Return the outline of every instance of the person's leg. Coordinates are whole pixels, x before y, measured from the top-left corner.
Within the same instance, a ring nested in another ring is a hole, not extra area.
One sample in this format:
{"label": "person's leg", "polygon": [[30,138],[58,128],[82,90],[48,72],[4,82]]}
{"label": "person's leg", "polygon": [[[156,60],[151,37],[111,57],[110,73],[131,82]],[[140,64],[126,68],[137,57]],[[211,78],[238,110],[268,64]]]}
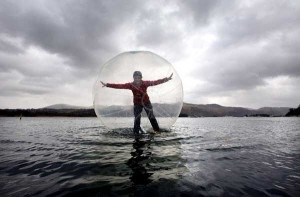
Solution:
{"label": "person's leg", "polygon": [[141,114],[142,112],[143,106],[139,105],[134,105],[134,117],[135,115],[134,124],[134,130],[133,130],[135,134],[138,134],[140,129]]}
{"label": "person's leg", "polygon": [[154,114],[153,109],[151,102],[148,102],[144,104],[144,108],[146,112],[152,126],[154,131],[159,131],[159,126],[156,119]]}

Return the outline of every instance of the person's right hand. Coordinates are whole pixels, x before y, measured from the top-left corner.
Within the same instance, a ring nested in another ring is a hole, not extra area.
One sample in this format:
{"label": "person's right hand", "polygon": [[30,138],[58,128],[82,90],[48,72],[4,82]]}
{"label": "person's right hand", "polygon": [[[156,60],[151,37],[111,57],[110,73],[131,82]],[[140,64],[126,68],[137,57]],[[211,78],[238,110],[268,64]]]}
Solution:
{"label": "person's right hand", "polygon": [[102,87],[106,87],[107,85],[107,84],[101,81],[100,82],[102,83]]}
{"label": "person's right hand", "polygon": [[167,78],[168,80],[168,81],[172,79],[173,73]]}

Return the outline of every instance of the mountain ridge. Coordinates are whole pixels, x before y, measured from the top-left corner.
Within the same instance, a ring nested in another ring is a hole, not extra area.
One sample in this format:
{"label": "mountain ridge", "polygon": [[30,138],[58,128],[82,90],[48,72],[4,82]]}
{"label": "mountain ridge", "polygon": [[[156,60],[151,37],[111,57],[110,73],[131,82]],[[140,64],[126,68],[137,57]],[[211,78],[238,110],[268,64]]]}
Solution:
{"label": "mountain ridge", "polygon": [[[288,113],[291,108],[287,107],[263,107],[256,109],[247,108],[241,107],[236,107],[224,106],[217,104],[201,104],[183,103],[180,115],[182,117],[216,117],[231,116],[235,117],[252,116],[284,116]],[[91,117],[96,116],[94,110],[92,106],[88,107],[70,105],[66,104],[54,104],[42,108],[32,109],[0,109],[0,116],[20,116],[21,114],[25,116],[58,116]],[[126,110],[124,110],[124,107],[120,110],[122,106],[115,105],[113,106],[108,106],[102,109],[109,111],[113,110],[113,111],[117,112],[117,116],[123,117],[127,117],[132,116],[132,106],[130,105],[126,106]],[[163,107],[172,107],[172,104],[161,104],[153,103],[153,107],[159,109],[158,105],[166,105]]]}
{"label": "mountain ridge", "polygon": [[40,108],[41,109],[90,109],[94,108],[92,106],[88,107],[82,106],[78,106],[66,104],[61,103],[59,104],[55,104]]}
{"label": "mountain ridge", "polygon": [[197,104],[185,103],[185,104],[182,109],[181,113],[186,114],[189,116],[194,117],[204,117],[208,116],[212,117],[227,116],[233,116],[237,117],[248,116],[265,115],[272,116],[283,116],[288,112],[290,108],[288,107],[263,107],[256,109],[240,107],[223,106],[218,104]]}

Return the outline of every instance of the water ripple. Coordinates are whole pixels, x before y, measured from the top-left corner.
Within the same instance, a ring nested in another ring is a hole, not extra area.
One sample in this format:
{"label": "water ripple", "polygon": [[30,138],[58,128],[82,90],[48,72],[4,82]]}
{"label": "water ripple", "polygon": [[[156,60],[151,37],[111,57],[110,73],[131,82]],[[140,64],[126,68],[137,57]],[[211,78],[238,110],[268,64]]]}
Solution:
{"label": "water ripple", "polygon": [[124,196],[132,195],[139,196],[276,196],[300,196],[300,165],[299,142],[300,130],[299,120],[291,118],[218,118],[180,119],[174,127],[157,135],[146,134],[135,136],[130,128],[126,129],[107,130],[92,118],[25,118],[17,122],[12,118],[1,118],[1,123],[6,129],[0,129],[0,193],[4,196]]}

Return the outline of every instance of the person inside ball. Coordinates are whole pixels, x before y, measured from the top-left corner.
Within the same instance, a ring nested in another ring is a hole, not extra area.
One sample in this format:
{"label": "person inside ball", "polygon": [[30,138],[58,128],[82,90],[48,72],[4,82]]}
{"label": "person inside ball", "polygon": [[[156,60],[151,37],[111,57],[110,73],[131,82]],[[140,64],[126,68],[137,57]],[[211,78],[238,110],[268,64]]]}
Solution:
{"label": "person inside ball", "polygon": [[134,134],[138,134],[140,130],[141,131],[143,132],[140,126],[141,119],[141,115],[143,108],[146,112],[149,120],[151,124],[153,129],[152,133],[156,133],[160,131],[159,126],[156,119],[153,111],[153,107],[150,101],[150,99],[147,93],[147,89],[149,86],[153,86],[161,84],[166,82],[172,79],[173,73],[168,77],[165,77],[165,78],[152,81],[147,81],[142,80],[142,73],[139,71],[135,71],[133,74],[133,82],[122,84],[105,83],[101,81],[100,82],[102,83],[103,87],[106,87],[118,89],[127,89],[131,90],[133,94],[134,112],[135,119],[134,120],[134,126],[133,130]]}

